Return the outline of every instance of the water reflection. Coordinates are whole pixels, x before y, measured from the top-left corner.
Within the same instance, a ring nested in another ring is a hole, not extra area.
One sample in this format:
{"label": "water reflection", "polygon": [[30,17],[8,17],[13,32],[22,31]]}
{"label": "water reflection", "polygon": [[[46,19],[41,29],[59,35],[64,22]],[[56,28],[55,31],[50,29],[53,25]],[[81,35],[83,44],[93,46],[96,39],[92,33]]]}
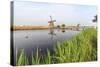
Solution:
{"label": "water reflection", "polygon": [[[55,35],[56,37],[55,29],[51,28],[50,30],[49,28],[49,33],[47,34],[51,35],[51,41],[54,37]],[[57,31],[62,31],[60,32],[65,33],[65,30],[67,29],[63,28],[61,29],[59,28],[58,27]]]}
{"label": "water reflection", "polygon": [[65,28],[62,28],[61,31],[63,33],[65,33]]}
{"label": "water reflection", "polygon": [[49,28],[49,33],[51,36],[51,40],[54,38],[52,37],[56,35],[56,33],[55,33],[53,28],[51,28],[50,30]]}
{"label": "water reflection", "polygon": [[25,36],[26,39],[30,38],[28,37],[30,36]]}
{"label": "water reflection", "polygon": [[[16,61],[17,52],[16,51],[18,50],[23,48],[23,50],[24,48],[27,55],[30,60],[29,61],[31,64],[31,53],[33,52],[35,56],[36,52],[36,48],[40,49],[38,50],[39,52],[39,56],[43,55],[41,54],[46,54],[46,49],[48,48],[51,52],[53,50],[53,46],[56,45],[57,40],[58,41],[62,41],[66,39],[66,40],[71,38],[77,34],[79,32],[77,31],[68,30],[66,28],[62,28],[56,29],[52,28],[48,30],[33,30],[19,31],[14,31],[14,49],[15,47],[14,52],[15,50],[14,54],[14,58]],[[67,31],[66,33],[65,30],[67,30]],[[16,49],[17,47],[17,50]]]}

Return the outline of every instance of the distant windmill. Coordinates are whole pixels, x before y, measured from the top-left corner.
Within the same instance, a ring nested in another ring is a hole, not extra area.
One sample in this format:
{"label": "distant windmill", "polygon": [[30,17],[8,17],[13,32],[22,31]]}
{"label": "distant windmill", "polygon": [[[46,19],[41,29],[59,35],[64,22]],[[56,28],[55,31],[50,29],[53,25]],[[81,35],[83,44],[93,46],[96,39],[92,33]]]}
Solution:
{"label": "distant windmill", "polygon": [[98,15],[94,16],[93,22],[97,22],[97,16]]}
{"label": "distant windmill", "polygon": [[[97,16],[98,15],[95,15],[93,20],[91,20],[95,23],[97,23],[97,19],[98,21]],[[95,26],[93,27],[97,29],[97,26]]]}
{"label": "distant windmill", "polygon": [[56,22],[56,20],[52,20],[52,17],[51,15],[50,18],[51,20],[49,22],[48,20],[49,26],[49,28],[52,29],[54,28],[54,22]]}

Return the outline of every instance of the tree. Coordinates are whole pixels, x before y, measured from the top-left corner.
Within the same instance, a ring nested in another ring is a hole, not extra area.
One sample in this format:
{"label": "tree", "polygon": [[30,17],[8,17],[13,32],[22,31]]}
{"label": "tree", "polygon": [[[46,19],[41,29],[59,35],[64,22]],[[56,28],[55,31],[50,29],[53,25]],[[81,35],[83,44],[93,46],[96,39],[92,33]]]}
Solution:
{"label": "tree", "polygon": [[57,25],[57,28],[60,28],[60,25]]}
{"label": "tree", "polygon": [[62,28],[65,28],[65,24],[62,24]]}

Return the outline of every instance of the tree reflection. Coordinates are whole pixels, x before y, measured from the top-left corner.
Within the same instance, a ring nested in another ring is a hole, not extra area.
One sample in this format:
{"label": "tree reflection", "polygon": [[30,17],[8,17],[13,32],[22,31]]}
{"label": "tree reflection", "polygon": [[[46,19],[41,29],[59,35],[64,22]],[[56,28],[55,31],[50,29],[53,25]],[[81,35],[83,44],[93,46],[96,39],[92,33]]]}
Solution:
{"label": "tree reflection", "polygon": [[65,28],[62,28],[61,31],[62,32],[64,33],[65,32]]}

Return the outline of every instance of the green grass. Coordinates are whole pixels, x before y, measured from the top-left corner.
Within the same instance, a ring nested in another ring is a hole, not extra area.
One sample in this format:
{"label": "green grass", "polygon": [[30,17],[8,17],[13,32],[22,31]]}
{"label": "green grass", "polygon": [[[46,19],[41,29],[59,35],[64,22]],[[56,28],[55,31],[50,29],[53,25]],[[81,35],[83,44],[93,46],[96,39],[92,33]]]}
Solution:
{"label": "green grass", "polygon": [[[52,55],[49,49],[47,49],[47,53],[46,55],[42,55],[40,58],[38,54],[38,49],[37,47],[36,55],[35,57],[32,52],[32,62],[31,64],[47,64],[60,63],[75,62],[79,62],[92,61],[96,61],[97,59],[97,33],[96,29],[92,28],[87,28],[89,29],[86,29],[82,31],[77,35],[70,40],[66,40],[62,42],[57,42],[57,44],[58,45],[54,46],[54,52]],[[17,65],[27,65],[28,63],[28,59],[25,54],[23,49],[22,51],[21,49],[21,52],[19,58],[17,59],[18,61],[17,60]]]}
{"label": "green grass", "polygon": [[97,60],[97,41],[96,43],[97,39],[97,35],[96,30],[92,28],[93,29],[87,29],[83,31],[79,34],[76,36],[72,38],[72,40],[65,41],[61,43],[62,42],[58,42],[57,45],[57,47],[56,45],[54,49],[55,51],[54,55],[55,53],[55,58],[57,58],[60,63],[69,62],[78,62],[89,61],[93,61]]}
{"label": "green grass", "polygon": [[33,52],[32,55],[32,64],[39,64],[40,60],[38,53],[38,49],[37,47],[36,56],[33,55]]}
{"label": "green grass", "polygon": [[22,65],[28,65],[29,63],[28,59],[25,53],[24,49],[20,49],[22,50],[18,52],[20,52],[19,56],[20,54],[19,58],[17,55],[18,60],[17,58],[16,64],[17,66]]}
{"label": "green grass", "polygon": [[47,54],[45,60],[45,64],[51,64],[51,60],[52,62],[50,52],[48,48],[47,50]]}

